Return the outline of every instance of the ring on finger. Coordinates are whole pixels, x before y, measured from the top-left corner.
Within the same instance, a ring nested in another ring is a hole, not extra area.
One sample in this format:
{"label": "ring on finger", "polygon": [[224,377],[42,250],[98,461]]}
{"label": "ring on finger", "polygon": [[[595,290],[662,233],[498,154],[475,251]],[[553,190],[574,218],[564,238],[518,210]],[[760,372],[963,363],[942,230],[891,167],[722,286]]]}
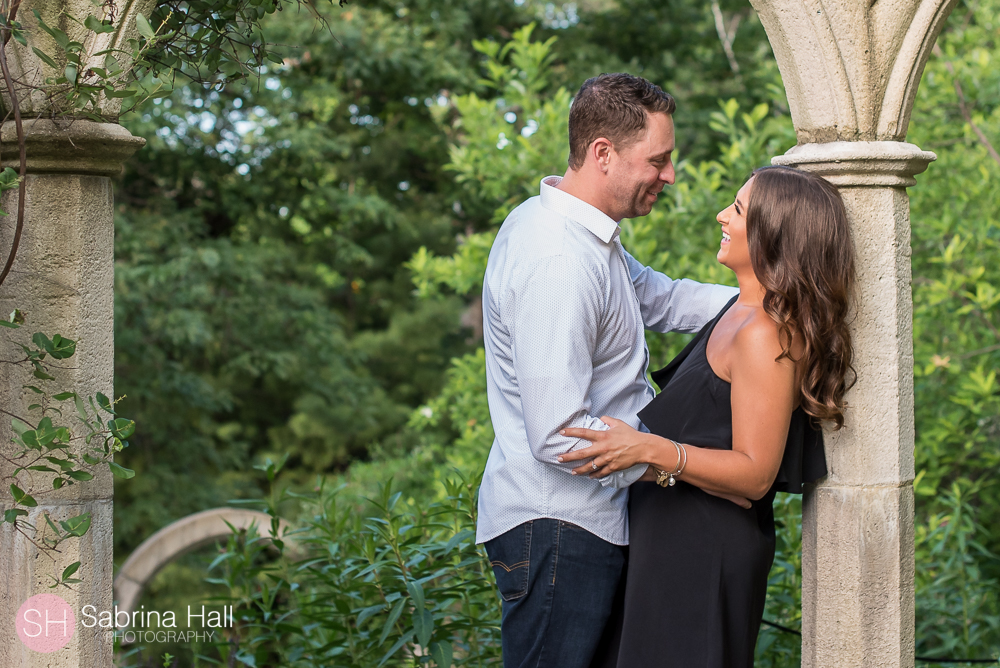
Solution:
{"label": "ring on finger", "polygon": [[593,461],[592,460],[591,465],[592,470],[596,472],[598,469],[599,468],[596,462],[597,461]]}

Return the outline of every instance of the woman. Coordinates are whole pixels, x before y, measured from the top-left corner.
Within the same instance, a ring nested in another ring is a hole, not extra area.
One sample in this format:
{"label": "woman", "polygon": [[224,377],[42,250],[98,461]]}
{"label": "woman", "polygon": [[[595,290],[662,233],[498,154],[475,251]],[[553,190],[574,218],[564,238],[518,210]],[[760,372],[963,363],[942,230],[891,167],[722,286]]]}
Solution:
{"label": "woman", "polygon": [[[846,320],[854,276],[853,249],[844,206],[837,189],[818,176],[783,166],[759,169],[740,190],[734,203],[717,216],[723,232],[717,260],[734,271],[741,291],[668,367],[653,376],[663,391],[638,415],[651,433],[640,432],[614,418],[604,418],[610,430],[565,429],[563,433],[593,442],[592,446],[565,454],[563,461],[582,461],[575,473],[598,478],[643,462],[650,468],[630,492],[630,551],[616,663],[617,667],[739,668],[752,666],[775,543],[772,503],[776,491],[801,492],[801,484],[826,475],[821,435],[814,425],[826,420],[839,429],[844,423],[845,393],[852,382],[852,346]],[[745,508],[730,501],[741,496]]]}

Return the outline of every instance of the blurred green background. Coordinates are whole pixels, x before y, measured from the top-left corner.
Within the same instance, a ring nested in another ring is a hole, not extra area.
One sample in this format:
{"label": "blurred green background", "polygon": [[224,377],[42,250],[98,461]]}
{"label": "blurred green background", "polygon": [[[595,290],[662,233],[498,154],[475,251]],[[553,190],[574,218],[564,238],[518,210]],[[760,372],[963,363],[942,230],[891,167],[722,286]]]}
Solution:
{"label": "blurred green background", "polygon": [[[474,520],[471,496],[492,440],[485,391],[478,294],[491,238],[507,211],[536,192],[540,177],[565,171],[567,108],[579,83],[600,72],[625,71],[646,77],[677,97],[678,181],[650,216],[623,224],[624,245],[641,261],[674,276],[734,284],[731,274],[715,262],[716,217],[752,170],[796,143],[780,78],[760,21],[746,2],[678,0],[554,3],[531,0],[360,1],[310,12],[290,6],[264,19],[265,36],[282,58],[244,86],[183,85],[122,119],[125,126],[150,141],[129,163],[116,191],[116,392],[140,428],[120,461],[138,474],[115,484],[115,546],[118,565],[144,538],[176,518],[237,500],[257,500],[303,529],[299,547],[279,553],[246,536],[172,564],[148,588],[143,605],[164,610],[213,596],[238,602],[242,627],[218,647],[154,647],[120,653],[119,663],[151,665],[195,665],[492,665],[499,607],[467,531]],[[996,657],[1000,649],[1000,388],[995,377],[1000,355],[1000,160],[989,144],[1000,145],[1000,0],[963,0],[954,11],[923,76],[907,140],[939,156],[910,192],[912,217],[917,474],[917,654],[923,656]],[[772,572],[767,618],[788,627],[799,627],[800,499],[778,498],[779,552]],[[765,626],[757,649],[760,666],[798,666],[798,638]],[[681,335],[649,335],[654,369],[686,342]],[[267,461],[284,464],[269,482]]]}

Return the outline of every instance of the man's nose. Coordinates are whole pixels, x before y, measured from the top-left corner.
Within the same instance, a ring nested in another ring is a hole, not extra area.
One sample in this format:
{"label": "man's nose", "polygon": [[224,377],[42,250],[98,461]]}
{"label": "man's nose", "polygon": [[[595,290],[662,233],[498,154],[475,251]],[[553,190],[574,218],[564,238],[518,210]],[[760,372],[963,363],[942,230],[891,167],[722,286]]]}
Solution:
{"label": "man's nose", "polygon": [[667,166],[659,175],[659,179],[672,186],[675,182],[675,170],[672,162],[667,165]]}

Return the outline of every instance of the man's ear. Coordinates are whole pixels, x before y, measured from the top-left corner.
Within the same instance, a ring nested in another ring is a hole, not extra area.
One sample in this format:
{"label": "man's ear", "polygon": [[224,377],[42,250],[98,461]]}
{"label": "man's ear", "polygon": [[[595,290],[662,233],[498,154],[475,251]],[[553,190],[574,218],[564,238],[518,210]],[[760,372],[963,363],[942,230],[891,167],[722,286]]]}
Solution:
{"label": "man's ear", "polygon": [[592,142],[589,148],[590,157],[594,159],[595,163],[602,173],[607,173],[614,153],[614,148],[612,143],[604,137],[600,137]]}

